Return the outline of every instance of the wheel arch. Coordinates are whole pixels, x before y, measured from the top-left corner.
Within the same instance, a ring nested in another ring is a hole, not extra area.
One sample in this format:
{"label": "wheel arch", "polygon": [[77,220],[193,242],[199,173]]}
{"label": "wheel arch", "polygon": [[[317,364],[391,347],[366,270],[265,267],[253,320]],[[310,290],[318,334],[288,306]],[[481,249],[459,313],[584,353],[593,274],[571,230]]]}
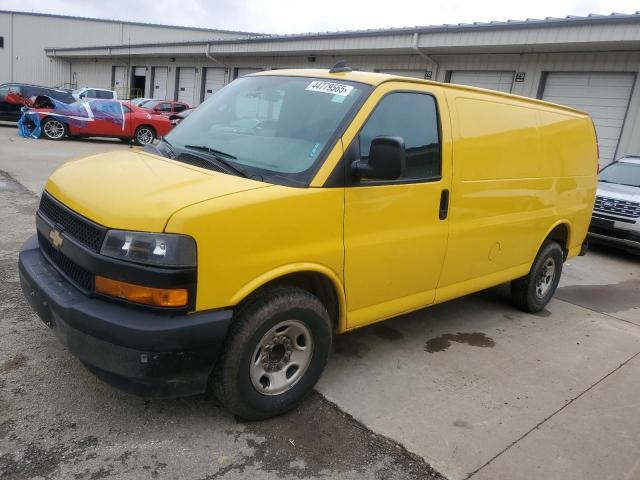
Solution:
{"label": "wheel arch", "polygon": [[43,127],[46,121],[50,120],[54,120],[59,122],[64,125],[65,129],[65,134],[69,136],[70,128],[70,124],[63,118],[61,118],[55,115],[46,114],[41,118],[40,123],[41,128]]}
{"label": "wheel arch", "polygon": [[570,223],[567,219],[563,219],[557,221],[549,228],[541,242],[539,243],[538,252],[545,240],[553,240],[559,243],[563,251],[564,260],[567,259],[569,253],[571,234],[571,227]]}
{"label": "wheel arch", "polygon": [[334,271],[323,265],[311,263],[297,263],[299,264],[281,266],[263,274],[246,284],[234,294],[230,300],[232,305],[237,305],[265,288],[277,285],[284,285],[295,286],[311,293],[318,297],[328,310],[335,331],[342,332],[346,330],[346,301],[342,281]]}

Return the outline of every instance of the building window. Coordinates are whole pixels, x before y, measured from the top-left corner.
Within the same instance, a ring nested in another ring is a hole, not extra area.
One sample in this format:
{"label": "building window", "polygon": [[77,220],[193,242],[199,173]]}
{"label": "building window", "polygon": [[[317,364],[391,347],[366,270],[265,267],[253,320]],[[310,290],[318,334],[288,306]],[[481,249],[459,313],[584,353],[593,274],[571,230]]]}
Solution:
{"label": "building window", "polygon": [[0,36],[0,48],[4,48],[4,37],[2,36]]}

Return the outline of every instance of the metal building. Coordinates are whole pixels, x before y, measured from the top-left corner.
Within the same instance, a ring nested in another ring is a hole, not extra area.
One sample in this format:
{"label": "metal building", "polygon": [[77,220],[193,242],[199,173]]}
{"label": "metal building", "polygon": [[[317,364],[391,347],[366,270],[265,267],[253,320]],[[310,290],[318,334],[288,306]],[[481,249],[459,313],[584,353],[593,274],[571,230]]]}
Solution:
{"label": "metal building", "polygon": [[[214,30],[195,29],[6,12],[0,12],[0,35],[5,37],[4,48],[0,48],[0,81],[28,81],[50,85],[65,83],[77,85],[121,89],[127,93],[137,86],[139,94],[148,97],[178,99],[196,105],[239,76],[265,69],[301,67],[327,68],[343,58],[353,68],[393,73],[414,77],[479,86],[574,106],[590,113],[597,128],[602,165],[625,154],[640,154],[640,87],[636,81],[640,68],[640,13],[545,19],[295,35],[264,35]],[[35,29],[44,33],[34,39],[18,31]],[[83,33],[70,33],[75,27]]]}

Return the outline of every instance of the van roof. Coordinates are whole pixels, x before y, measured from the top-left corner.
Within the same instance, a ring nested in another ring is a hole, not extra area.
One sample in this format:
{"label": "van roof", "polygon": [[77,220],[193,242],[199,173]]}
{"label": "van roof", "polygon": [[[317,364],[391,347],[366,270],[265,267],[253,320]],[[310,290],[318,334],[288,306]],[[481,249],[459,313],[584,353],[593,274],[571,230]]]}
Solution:
{"label": "van roof", "polygon": [[586,112],[566,106],[528,97],[492,90],[469,86],[456,84],[444,83],[434,81],[383,73],[360,71],[351,71],[331,73],[326,69],[278,69],[273,70],[258,72],[248,75],[252,76],[272,75],[277,76],[294,76],[324,78],[336,80],[340,79],[358,82],[376,86],[388,81],[398,80],[407,81],[424,84],[435,85],[451,89],[472,91],[519,100],[538,105],[560,109],[574,113],[589,116]]}

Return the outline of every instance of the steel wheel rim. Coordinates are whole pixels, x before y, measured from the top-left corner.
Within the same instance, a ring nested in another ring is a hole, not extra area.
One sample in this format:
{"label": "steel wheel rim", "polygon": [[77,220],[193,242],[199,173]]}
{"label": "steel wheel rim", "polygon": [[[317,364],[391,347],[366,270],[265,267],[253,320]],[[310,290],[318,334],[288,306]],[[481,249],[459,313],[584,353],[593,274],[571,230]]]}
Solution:
{"label": "steel wheel rim", "polygon": [[259,393],[270,396],[284,393],[292,388],[304,375],[310,364],[313,353],[313,338],[309,329],[303,322],[296,320],[285,320],[277,324],[264,334],[255,349],[251,358],[250,371],[250,376],[253,386]]}
{"label": "steel wheel rim", "polygon": [[153,135],[151,131],[147,128],[143,128],[138,131],[137,136],[138,141],[142,144],[147,144],[151,143],[153,139]]}
{"label": "steel wheel rim", "polygon": [[544,298],[552,287],[555,278],[556,272],[556,261],[552,258],[547,258],[543,264],[539,275],[536,282],[536,294],[538,298]]}
{"label": "steel wheel rim", "polygon": [[60,122],[55,120],[51,120],[46,122],[44,126],[44,130],[46,134],[49,138],[60,139],[64,134],[64,125]]}

